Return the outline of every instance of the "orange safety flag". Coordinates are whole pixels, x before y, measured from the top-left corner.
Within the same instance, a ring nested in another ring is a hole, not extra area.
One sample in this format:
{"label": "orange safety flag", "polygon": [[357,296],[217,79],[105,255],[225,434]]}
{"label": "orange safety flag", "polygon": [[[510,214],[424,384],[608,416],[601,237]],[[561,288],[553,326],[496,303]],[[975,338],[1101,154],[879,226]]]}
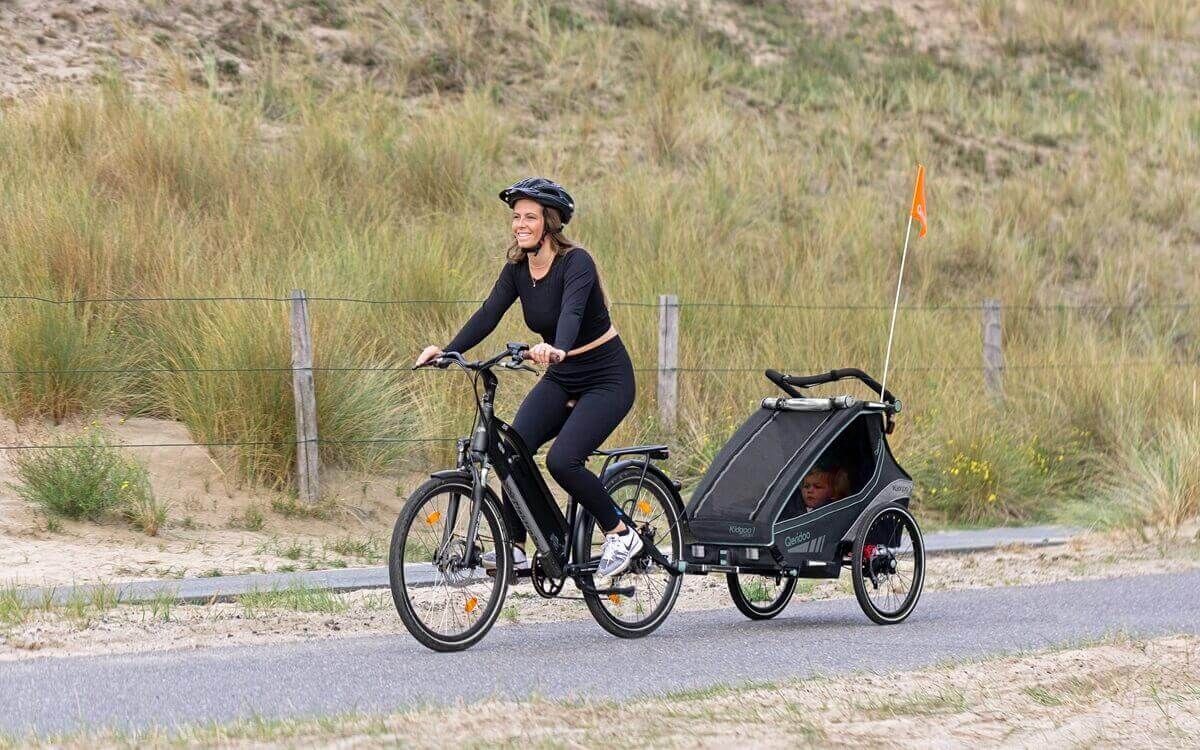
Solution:
{"label": "orange safety flag", "polygon": [[918,164],[918,169],[911,211],[911,217],[917,220],[920,224],[920,228],[919,237],[925,237],[927,230],[927,214],[926,201],[924,189],[924,181],[925,171],[923,165]]}

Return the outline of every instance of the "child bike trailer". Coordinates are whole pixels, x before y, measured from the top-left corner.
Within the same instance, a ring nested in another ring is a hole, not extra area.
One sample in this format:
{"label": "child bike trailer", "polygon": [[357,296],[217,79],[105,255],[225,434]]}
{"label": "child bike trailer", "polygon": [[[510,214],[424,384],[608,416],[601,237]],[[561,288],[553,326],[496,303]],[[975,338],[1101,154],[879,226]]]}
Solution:
{"label": "child bike trailer", "polygon": [[[766,376],[788,394],[788,398],[765,398],[723,447],[691,495],[687,508],[683,571],[690,573],[726,572],[732,597],[741,611],[753,619],[767,619],[784,610],[799,578],[838,578],[843,568],[850,567],[856,596],[865,613],[878,624],[893,624],[906,619],[915,606],[923,585],[924,547],[920,529],[908,509],[913,480],[896,461],[887,442],[901,405],[889,391],[878,401],[842,396],[807,399],[796,389],[855,377],[878,393],[882,386],[860,369],[844,369],[813,376],[791,376],[767,369]],[[800,489],[806,475],[817,465],[842,469],[843,496],[807,510]]]}

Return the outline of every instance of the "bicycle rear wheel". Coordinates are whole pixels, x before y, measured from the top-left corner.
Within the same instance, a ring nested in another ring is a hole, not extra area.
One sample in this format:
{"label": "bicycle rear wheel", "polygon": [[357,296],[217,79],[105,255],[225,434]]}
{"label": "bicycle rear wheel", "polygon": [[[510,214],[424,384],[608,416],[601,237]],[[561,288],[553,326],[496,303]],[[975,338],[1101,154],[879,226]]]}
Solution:
{"label": "bicycle rear wheel", "polygon": [[[664,569],[646,554],[634,561],[626,572],[611,579],[608,588],[633,587],[635,592],[630,596],[615,594],[585,594],[584,599],[592,615],[605,630],[619,637],[632,638],[645,636],[660,626],[672,609],[681,587],[682,577]],[[639,494],[638,487],[642,474],[641,468],[632,467],[619,472],[606,483],[606,488],[613,499],[632,520],[644,539],[651,539],[663,555],[672,561],[682,558],[681,512],[672,494],[657,475],[647,472]],[[604,538],[604,531],[588,515],[583,531],[589,543],[582,562],[599,561]]]}
{"label": "bicycle rear wheel", "polygon": [[[485,491],[473,553],[468,554],[466,539],[472,503],[470,480],[454,479],[430,479],[416,490],[406,503],[395,525],[389,553],[389,574],[392,596],[399,615],[408,629],[419,642],[435,651],[456,651],[466,649],[482,638],[494,623],[501,609],[511,573],[511,552],[504,523],[496,499],[490,489]],[[482,565],[482,556],[490,551],[496,553],[497,565],[494,577],[486,575]]]}

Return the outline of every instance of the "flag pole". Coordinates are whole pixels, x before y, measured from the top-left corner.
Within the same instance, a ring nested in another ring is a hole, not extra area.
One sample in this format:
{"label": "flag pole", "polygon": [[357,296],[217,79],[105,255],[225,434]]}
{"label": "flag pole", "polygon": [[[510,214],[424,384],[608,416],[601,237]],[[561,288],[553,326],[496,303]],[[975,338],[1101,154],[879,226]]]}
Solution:
{"label": "flag pole", "polygon": [[906,257],[911,231],[913,218],[911,210],[908,219],[904,244],[898,278],[894,304],[887,344],[880,394],[881,401],[885,399],[886,384],[895,325]]}

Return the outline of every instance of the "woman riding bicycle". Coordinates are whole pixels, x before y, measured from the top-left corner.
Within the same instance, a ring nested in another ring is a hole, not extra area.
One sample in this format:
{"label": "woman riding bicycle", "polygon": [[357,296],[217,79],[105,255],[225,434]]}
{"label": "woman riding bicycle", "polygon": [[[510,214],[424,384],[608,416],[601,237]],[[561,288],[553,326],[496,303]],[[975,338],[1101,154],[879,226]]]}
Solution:
{"label": "woman riding bicycle", "polygon": [[[507,248],[507,259],[487,299],[443,350],[432,344],[422,351],[415,364],[423,364],[445,352],[465,353],[492,332],[513,302],[520,297],[525,323],[545,340],[529,349],[530,359],[547,366],[544,376],[532,388],[517,411],[512,426],[533,453],[554,437],[545,465],[556,482],[589,511],[606,534],[597,575],[605,577],[623,573],[643,546],[640,536],[621,521],[616,505],[598,477],[586,468],[586,459],[617,427],[633,405],[636,391],[632,362],[610,319],[607,301],[592,255],[565,235],[563,229],[573,215],[575,203],[567,191],[548,179],[533,177],[519,181],[498,194],[511,209],[513,243]],[[530,564],[523,548],[526,532],[507,493],[503,491],[503,511],[513,544],[514,568],[527,570]],[[495,567],[494,552],[484,556],[484,567]]]}

